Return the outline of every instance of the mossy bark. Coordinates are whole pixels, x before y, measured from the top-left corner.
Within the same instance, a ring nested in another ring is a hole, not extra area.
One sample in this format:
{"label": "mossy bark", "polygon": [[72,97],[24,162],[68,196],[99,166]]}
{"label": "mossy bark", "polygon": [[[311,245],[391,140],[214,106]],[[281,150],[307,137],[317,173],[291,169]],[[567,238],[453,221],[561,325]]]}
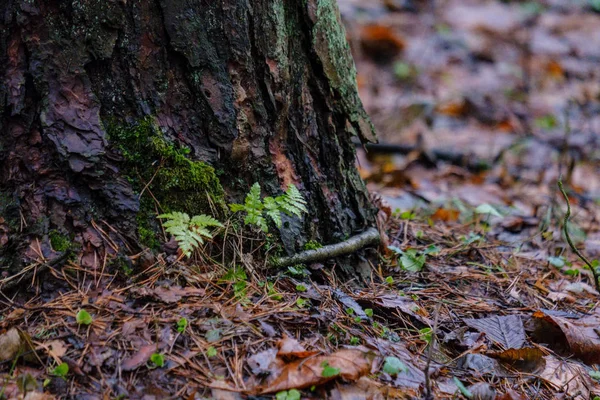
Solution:
{"label": "mossy bark", "polygon": [[137,251],[141,236],[152,240],[156,210],[223,213],[225,201],[240,201],[253,183],[259,181],[265,194],[278,195],[293,182],[310,203],[310,214],[301,221],[289,219],[280,233],[288,253],[299,249],[309,238],[327,244],[347,238],[373,224],[374,216],[363,184],[354,167],[353,135],[372,142],[373,130],[356,92],[354,68],[334,0],[214,0],[0,0],[3,12],[0,24],[0,65],[4,78],[0,84],[0,214],[0,263],[3,274],[12,273],[26,263],[59,257],[61,252],[51,246],[57,237],[73,240],[73,246],[59,246],[78,249],[78,261],[90,268],[121,250]]}

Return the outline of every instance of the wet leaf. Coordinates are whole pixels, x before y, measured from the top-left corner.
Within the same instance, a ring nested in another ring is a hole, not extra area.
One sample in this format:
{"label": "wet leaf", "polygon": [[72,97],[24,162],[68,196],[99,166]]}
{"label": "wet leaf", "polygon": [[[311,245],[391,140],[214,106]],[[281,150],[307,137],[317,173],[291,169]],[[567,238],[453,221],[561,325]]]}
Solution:
{"label": "wet leaf", "polygon": [[469,326],[479,331],[484,333],[493,341],[501,346],[505,349],[518,349],[524,346],[526,339],[524,327],[520,316],[516,315],[499,317],[497,316],[487,318],[477,319],[465,319],[464,322]]}
{"label": "wet leaf", "polygon": [[562,347],[566,344],[567,350],[569,352],[587,363],[593,364],[600,363],[600,337],[597,332],[600,325],[600,315],[596,314],[591,315],[578,319],[569,319],[554,315],[549,315],[546,313],[539,311],[533,314],[537,321],[542,323],[536,327],[535,337],[549,339],[550,337],[547,323],[552,327],[557,328],[562,334],[562,338],[555,338],[560,341],[551,340],[547,344],[551,347],[557,346]]}

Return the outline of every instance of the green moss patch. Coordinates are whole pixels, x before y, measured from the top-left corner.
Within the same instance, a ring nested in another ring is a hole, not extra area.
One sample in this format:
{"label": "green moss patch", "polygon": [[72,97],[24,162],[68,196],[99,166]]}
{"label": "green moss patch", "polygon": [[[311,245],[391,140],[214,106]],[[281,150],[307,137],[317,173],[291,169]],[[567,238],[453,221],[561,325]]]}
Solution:
{"label": "green moss patch", "polygon": [[140,211],[137,217],[138,227],[138,234],[142,243],[154,249],[159,245],[157,234],[156,207],[160,207],[160,212],[181,211],[190,215],[213,214],[214,208],[218,211],[225,210],[224,191],[212,167],[204,162],[191,160],[189,156],[189,149],[178,145],[172,142],[162,134],[152,117],[147,117],[133,124],[119,124],[112,121],[107,124],[107,130],[110,142],[123,156],[122,169],[135,190],[143,195],[140,199]]}
{"label": "green moss patch", "polygon": [[70,238],[66,235],[62,234],[56,230],[51,230],[48,235],[53,250],[59,252],[64,252],[70,249],[72,245]]}

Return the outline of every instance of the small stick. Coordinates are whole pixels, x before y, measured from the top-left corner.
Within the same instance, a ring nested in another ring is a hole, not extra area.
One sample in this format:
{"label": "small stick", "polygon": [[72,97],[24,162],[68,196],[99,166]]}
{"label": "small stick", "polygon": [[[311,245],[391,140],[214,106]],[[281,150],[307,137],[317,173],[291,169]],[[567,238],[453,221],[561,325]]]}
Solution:
{"label": "small stick", "polygon": [[347,240],[340,243],[324,246],[318,249],[304,251],[289,257],[282,257],[273,259],[270,263],[272,266],[281,267],[324,260],[352,253],[370,244],[377,243],[381,240],[379,232],[376,228],[371,227],[362,233],[352,237]]}
{"label": "small stick", "polygon": [[596,288],[596,289],[600,294],[600,286],[598,273],[595,268],[581,252],[577,249],[572,241],[568,231],[568,223],[571,212],[570,204],[569,199],[564,189],[562,182],[562,176],[558,181],[558,186],[562,194],[566,201],[567,205],[567,211],[564,218],[563,227],[564,233],[567,241],[571,249],[587,266],[591,270]]}

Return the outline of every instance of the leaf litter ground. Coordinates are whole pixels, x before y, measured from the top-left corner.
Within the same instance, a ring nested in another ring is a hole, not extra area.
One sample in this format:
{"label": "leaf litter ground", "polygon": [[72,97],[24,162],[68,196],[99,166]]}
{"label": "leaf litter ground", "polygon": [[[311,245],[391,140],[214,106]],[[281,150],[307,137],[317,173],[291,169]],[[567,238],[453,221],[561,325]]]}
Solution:
{"label": "leaf litter ground", "polygon": [[369,249],[351,262],[358,273],[349,280],[343,262],[315,264],[274,271],[258,261],[263,240],[238,234],[234,251],[239,268],[235,272],[222,265],[212,242],[203,249],[219,261],[198,258],[184,264],[168,253],[151,262],[144,254],[134,256],[134,271],[87,270],[76,264],[52,268],[0,294],[0,392],[4,398],[131,398],[237,399],[242,398],[314,399],[457,398],[490,399],[591,399],[600,394],[600,341],[598,299],[590,273],[568,248],[561,232],[565,205],[555,183],[562,173],[574,209],[570,229],[580,249],[592,260],[600,257],[600,188],[598,118],[600,86],[596,71],[600,52],[600,18],[591,5],[559,2],[441,1],[426,2],[342,0],[340,5],[358,66],[361,95],[379,131],[383,144],[358,153],[358,165],[380,210],[377,222],[385,240],[381,249]]}

